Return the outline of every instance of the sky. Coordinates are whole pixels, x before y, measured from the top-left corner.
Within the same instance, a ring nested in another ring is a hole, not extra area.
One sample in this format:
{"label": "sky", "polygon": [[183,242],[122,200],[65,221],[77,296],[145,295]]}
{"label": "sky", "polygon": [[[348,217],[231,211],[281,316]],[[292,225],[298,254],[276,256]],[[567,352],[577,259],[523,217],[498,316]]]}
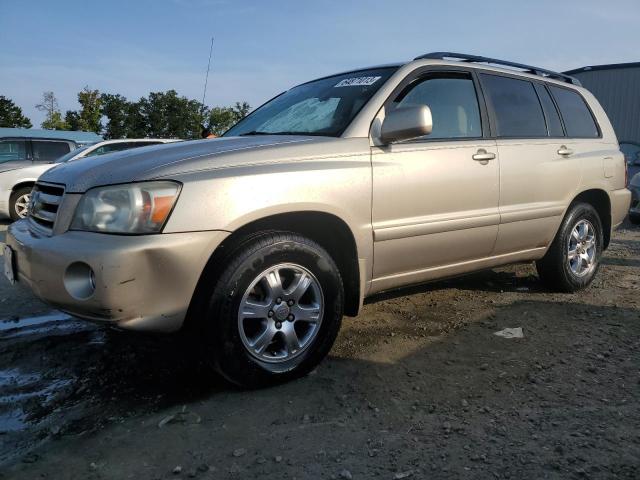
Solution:
{"label": "sky", "polygon": [[109,0],[105,1],[43,0],[0,0],[0,95],[9,96],[38,127],[45,115],[34,108],[46,90],[55,91],[62,111],[79,108],[76,93],[86,85],[106,93],[119,93],[134,101],[152,91],[177,90],[179,94],[201,101],[211,37],[215,40],[206,101],[207,105],[228,105],[241,100],[256,106],[293,85],[322,76],[355,68],[409,60],[430,51],[454,51],[507,59],[556,70],[566,70],[587,65],[640,61],[640,0],[489,0],[481,1],[463,0],[436,1],[422,0],[261,0]]}

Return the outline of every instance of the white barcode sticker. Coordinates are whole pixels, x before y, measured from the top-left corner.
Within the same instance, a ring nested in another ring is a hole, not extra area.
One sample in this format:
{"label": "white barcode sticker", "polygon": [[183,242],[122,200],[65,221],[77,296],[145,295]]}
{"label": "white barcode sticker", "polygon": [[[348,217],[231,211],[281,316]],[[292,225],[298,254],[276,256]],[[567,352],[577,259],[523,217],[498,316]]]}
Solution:
{"label": "white barcode sticker", "polygon": [[335,85],[334,88],[342,87],[357,86],[369,86],[373,84],[378,81],[382,77],[378,76],[368,76],[364,77],[356,77],[344,79]]}

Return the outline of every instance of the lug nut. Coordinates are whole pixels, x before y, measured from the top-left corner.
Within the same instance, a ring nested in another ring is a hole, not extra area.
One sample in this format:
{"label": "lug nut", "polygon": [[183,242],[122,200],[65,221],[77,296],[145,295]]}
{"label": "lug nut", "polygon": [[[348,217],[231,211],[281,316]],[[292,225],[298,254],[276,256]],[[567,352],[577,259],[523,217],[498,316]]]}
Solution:
{"label": "lug nut", "polygon": [[276,322],[275,326],[276,326],[277,329],[280,329],[282,327],[282,323],[280,322]]}
{"label": "lug nut", "polygon": [[287,302],[288,306],[293,306],[294,302],[293,300],[290,300]]}
{"label": "lug nut", "polygon": [[293,321],[294,320],[294,316],[293,314],[289,314],[287,318],[289,321]]}
{"label": "lug nut", "polygon": [[268,313],[268,317],[273,317],[274,313],[271,309]]}
{"label": "lug nut", "polygon": [[281,304],[282,300],[279,296],[276,300],[277,305],[278,304]]}

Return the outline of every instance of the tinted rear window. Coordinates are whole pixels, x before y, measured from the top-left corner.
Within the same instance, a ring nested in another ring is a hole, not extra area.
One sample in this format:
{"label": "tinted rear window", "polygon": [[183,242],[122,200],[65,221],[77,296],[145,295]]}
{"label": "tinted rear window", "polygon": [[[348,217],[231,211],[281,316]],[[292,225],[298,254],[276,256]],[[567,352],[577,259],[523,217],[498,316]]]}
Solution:
{"label": "tinted rear window", "polygon": [[51,162],[70,152],[70,147],[68,143],[64,142],[48,141],[32,140],[32,145],[34,161],[43,162]]}
{"label": "tinted rear window", "polygon": [[525,138],[532,137],[547,137],[547,130],[545,120],[540,102],[532,83],[528,81],[486,74],[481,74],[483,88],[494,113],[495,128],[497,137],[521,137]]}
{"label": "tinted rear window", "polygon": [[585,138],[595,138],[599,137],[599,131],[591,113],[584,100],[577,92],[568,89],[552,86],[549,87],[557,103],[563,118],[568,137]]}

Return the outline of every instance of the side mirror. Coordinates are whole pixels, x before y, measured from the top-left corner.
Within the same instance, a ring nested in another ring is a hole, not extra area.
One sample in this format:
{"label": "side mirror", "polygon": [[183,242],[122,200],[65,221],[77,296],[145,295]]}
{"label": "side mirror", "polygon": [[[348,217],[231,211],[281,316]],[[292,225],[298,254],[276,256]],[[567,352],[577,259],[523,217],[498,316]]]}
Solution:
{"label": "side mirror", "polygon": [[419,106],[402,107],[392,111],[386,115],[381,127],[381,131],[380,138],[383,144],[387,144],[419,137],[432,133],[432,117],[430,108],[425,105]]}

